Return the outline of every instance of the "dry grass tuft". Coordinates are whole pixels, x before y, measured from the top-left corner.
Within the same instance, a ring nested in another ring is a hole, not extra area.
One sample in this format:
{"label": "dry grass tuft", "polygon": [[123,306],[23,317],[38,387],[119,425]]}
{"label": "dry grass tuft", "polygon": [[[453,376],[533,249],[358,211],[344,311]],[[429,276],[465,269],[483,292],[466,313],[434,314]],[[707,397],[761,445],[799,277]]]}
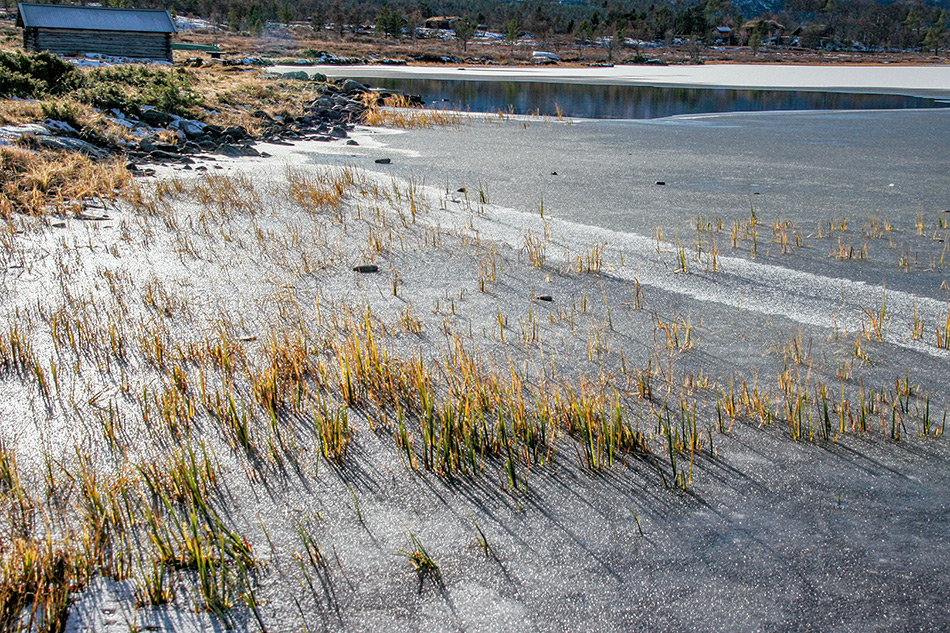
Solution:
{"label": "dry grass tuft", "polygon": [[2,146],[0,150],[0,189],[4,195],[0,202],[0,215],[8,219],[10,214],[16,212],[37,216],[49,213],[77,212],[81,211],[83,199],[101,199],[114,200],[117,194],[131,182],[131,177],[121,159],[104,162],[96,162],[79,154],[67,152],[38,152],[16,146]]}
{"label": "dry grass tuft", "polygon": [[427,109],[413,107],[406,98],[398,95],[385,98],[382,107],[378,103],[378,95],[371,93],[365,93],[364,102],[368,108],[363,116],[363,122],[370,126],[383,126],[398,127],[407,129],[440,126],[457,126],[462,124],[463,116],[458,112]]}

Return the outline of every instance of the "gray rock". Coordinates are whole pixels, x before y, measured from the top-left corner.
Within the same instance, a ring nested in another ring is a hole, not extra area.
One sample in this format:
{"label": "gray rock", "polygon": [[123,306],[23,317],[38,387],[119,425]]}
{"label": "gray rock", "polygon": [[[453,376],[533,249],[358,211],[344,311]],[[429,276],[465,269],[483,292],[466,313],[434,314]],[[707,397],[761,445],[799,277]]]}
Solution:
{"label": "gray rock", "polygon": [[140,118],[147,124],[153,127],[167,127],[172,121],[172,116],[159,110],[148,108],[149,109],[143,108]]}
{"label": "gray rock", "polygon": [[310,80],[316,82],[325,83],[327,80],[327,75],[317,72],[315,72],[310,76]]}
{"label": "gray rock", "polygon": [[157,161],[166,162],[178,161],[180,157],[179,155],[174,153],[168,152],[158,149],[157,149],[150,152],[149,154],[151,158]]}
{"label": "gray rock", "polygon": [[198,121],[187,119],[182,119],[176,122],[178,129],[189,139],[193,139],[203,134],[206,126],[205,124]]}
{"label": "gray rock", "polygon": [[305,71],[300,70],[296,71],[285,72],[281,76],[285,79],[289,79],[307,81],[311,78],[309,76]]}
{"label": "gray rock", "polygon": [[332,128],[329,133],[330,136],[338,138],[343,138],[347,136],[347,133],[344,127],[337,125]]}
{"label": "gray rock", "polygon": [[222,135],[230,138],[233,140],[237,141],[249,138],[249,135],[245,129],[241,126],[229,126],[223,130]]}
{"label": "gray rock", "polygon": [[110,156],[109,152],[87,142],[79,139],[68,137],[46,136],[37,136],[38,144],[48,149],[63,151],[79,152],[91,158],[98,159],[104,159]]}
{"label": "gray rock", "polygon": [[260,152],[254,148],[247,145],[241,145],[225,144],[218,147],[216,153],[230,157],[255,156],[260,156]]}
{"label": "gray rock", "polygon": [[37,136],[44,136],[49,135],[49,130],[43,126],[38,124],[23,124],[19,125],[0,126],[0,138],[11,139],[15,139],[27,134],[31,134]]}
{"label": "gray rock", "polygon": [[351,79],[347,79],[342,83],[341,87],[342,91],[347,93],[354,92],[365,92],[369,89],[365,85],[361,83]]}
{"label": "gray rock", "polygon": [[231,157],[238,157],[243,155],[240,148],[237,146],[229,144],[224,144],[217,148],[216,153],[226,156]]}
{"label": "gray rock", "polygon": [[52,133],[61,136],[67,135],[70,136],[79,136],[79,132],[67,122],[50,119],[48,119],[44,122],[44,126]]}

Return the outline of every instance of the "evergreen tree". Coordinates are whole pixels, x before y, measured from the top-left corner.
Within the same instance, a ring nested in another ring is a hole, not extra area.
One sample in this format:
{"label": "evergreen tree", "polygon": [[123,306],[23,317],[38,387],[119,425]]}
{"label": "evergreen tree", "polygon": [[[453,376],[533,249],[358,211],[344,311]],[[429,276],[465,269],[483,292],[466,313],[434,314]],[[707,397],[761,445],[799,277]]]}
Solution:
{"label": "evergreen tree", "polygon": [[950,19],[946,10],[941,10],[938,15],[938,18],[928,30],[925,35],[922,45],[922,50],[933,50],[934,55],[937,55],[941,46],[947,35],[948,23]]}
{"label": "evergreen tree", "polygon": [[403,29],[406,23],[406,19],[400,14],[384,6],[379,13],[376,22],[376,30],[389,36],[395,39],[401,38],[403,34]]}
{"label": "evergreen tree", "polygon": [[475,33],[477,24],[467,17],[464,17],[456,22],[453,28],[455,37],[463,50],[467,50],[467,44],[469,40],[471,40]]}

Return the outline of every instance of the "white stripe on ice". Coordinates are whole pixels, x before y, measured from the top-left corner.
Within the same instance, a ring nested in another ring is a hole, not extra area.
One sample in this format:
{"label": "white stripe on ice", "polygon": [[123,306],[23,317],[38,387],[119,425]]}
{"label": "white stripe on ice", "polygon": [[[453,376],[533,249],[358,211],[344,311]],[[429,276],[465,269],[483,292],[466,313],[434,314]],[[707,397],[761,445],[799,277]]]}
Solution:
{"label": "white stripe on ice", "polygon": [[[565,264],[572,258],[589,250],[592,245],[606,243],[613,254],[611,275],[628,281],[636,277],[641,283],[698,300],[785,318],[801,324],[852,332],[870,329],[869,310],[877,317],[886,301],[885,332],[888,343],[940,358],[950,358],[950,352],[911,337],[915,307],[919,319],[928,325],[924,335],[932,339],[933,326],[944,322],[950,304],[906,292],[888,289],[881,285],[855,280],[831,277],[735,257],[719,256],[719,271],[702,270],[703,263],[692,261],[694,273],[676,273],[657,251],[665,252],[668,262],[679,248],[675,245],[638,235],[552,218],[543,219],[537,214],[489,205],[473,205],[463,200],[448,202],[446,209],[432,212],[426,221],[476,232],[481,240],[503,244],[516,249],[522,248],[527,231],[543,238],[545,223],[553,235],[546,252],[547,259]],[[437,201],[445,195],[436,188],[427,186],[427,196]],[[391,181],[391,175],[377,175]],[[625,265],[618,265],[622,253]]]}
{"label": "white stripe on ice", "polygon": [[[649,66],[620,65],[608,68],[568,67],[521,67],[467,66],[463,69],[451,67],[398,66],[318,66],[302,68],[333,77],[445,79],[487,81],[523,81],[620,85],[686,86],[761,89],[852,91],[920,95],[950,95],[950,66],[942,65],[914,66],[874,66],[751,64],[708,64],[702,65]],[[277,66],[273,70],[284,72],[301,68]]]}

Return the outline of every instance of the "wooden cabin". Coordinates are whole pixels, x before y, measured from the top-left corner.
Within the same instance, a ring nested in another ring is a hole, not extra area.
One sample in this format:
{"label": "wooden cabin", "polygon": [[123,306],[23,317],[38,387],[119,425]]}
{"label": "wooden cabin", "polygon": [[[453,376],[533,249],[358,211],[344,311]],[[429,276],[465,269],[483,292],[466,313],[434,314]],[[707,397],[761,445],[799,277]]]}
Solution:
{"label": "wooden cabin", "polygon": [[23,28],[23,44],[25,49],[31,51],[47,51],[66,56],[78,56],[93,53],[109,56],[172,61],[171,37],[177,31],[168,10],[121,9],[100,7],[19,3],[16,25]]}
{"label": "wooden cabin", "polygon": [[423,26],[430,29],[452,30],[455,26],[462,18],[457,16],[436,16],[425,19]]}

